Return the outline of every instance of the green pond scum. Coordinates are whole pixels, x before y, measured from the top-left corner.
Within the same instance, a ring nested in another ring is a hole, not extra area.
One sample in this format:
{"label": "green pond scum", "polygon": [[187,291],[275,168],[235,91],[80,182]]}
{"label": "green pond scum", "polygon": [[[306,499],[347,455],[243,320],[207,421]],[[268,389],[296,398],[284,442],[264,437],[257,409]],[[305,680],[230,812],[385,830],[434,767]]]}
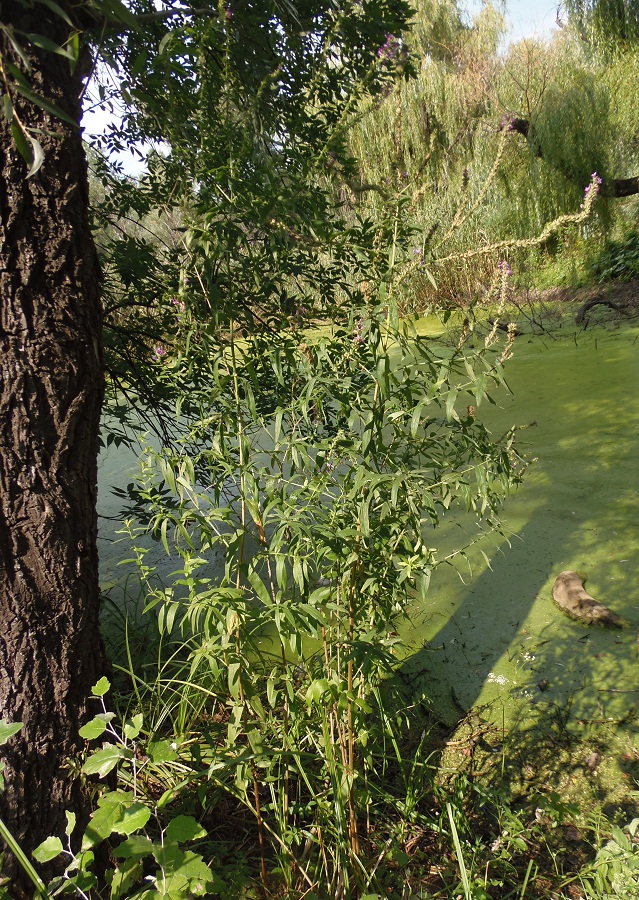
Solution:
{"label": "green pond scum", "polygon": [[[519,337],[505,373],[511,392],[494,395],[498,406],[483,405],[477,414],[498,434],[514,423],[535,425],[520,434],[531,463],[521,486],[506,504],[502,518],[509,540],[487,539],[452,566],[442,564],[434,574],[426,603],[412,611],[410,627],[403,636],[408,650],[401,671],[403,678],[441,720],[451,725],[473,706],[482,706],[485,717],[508,727],[534,725],[559,715],[575,724],[630,720],[639,702],[637,631],[639,627],[639,464],[639,332],[636,327],[610,332],[577,332],[570,337]],[[622,630],[582,625],[563,614],[552,601],[552,586],[559,572],[574,569],[586,579],[587,591],[630,623]],[[442,557],[457,544],[463,523],[454,517],[443,520],[436,540]]]}

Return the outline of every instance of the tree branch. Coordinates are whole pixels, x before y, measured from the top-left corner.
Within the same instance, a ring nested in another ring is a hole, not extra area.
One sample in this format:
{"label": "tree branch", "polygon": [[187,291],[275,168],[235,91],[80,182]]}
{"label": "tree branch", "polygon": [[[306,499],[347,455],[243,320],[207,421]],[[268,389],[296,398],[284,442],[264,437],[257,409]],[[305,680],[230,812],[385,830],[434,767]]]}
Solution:
{"label": "tree branch", "polygon": [[[622,198],[639,194],[639,175],[628,178],[611,179],[602,185],[599,192],[601,196],[613,199]],[[531,144],[534,154],[538,158],[544,158],[542,150],[538,143],[532,141],[530,133],[530,123],[527,119],[519,118],[513,118],[503,123],[499,130],[506,128],[521,135]],[[562,169],[562,174],[570,180],[574,180],[568,171]]]}

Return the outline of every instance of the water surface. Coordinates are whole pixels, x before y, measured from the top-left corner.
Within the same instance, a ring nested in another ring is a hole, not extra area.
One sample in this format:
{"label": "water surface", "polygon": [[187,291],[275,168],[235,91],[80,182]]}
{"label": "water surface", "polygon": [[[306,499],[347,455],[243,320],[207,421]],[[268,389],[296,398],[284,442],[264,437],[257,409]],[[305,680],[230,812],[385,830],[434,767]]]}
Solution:
{"label": "water surface", "polygon": [[[490,569],[478,550],[470,551],[470,564],[437,569],[426,604],[412,611],[410,627],[404,635],[409,651],[402,670],[409,682],[428,696],[441,720],[453,722],[473,704],[487,705],[486,715],[499,722],[545,715],[549,707],[570,708],[574,718],[621,718],[639,702],[637,631],[639,624],[639,333],[636,328],[610,333],[582,333],[570,341],[520,337],[506,375],[512,394],[497,394],[498,408],[482,406],[478,413],[497,435],[513,423],[537,423],[519,434],[533,460],[524,483],[508,501],[503,517],[511,541],[494,539],[481,545],[490,560]],[[632,626],[620,631],[585,626],[566,617],[552,602],[552,585],[558,573],[571,568],[586,576],[588,592],[629,620]],[[439,543],[445,551],[459,541],[459,524],[444,524]]]}

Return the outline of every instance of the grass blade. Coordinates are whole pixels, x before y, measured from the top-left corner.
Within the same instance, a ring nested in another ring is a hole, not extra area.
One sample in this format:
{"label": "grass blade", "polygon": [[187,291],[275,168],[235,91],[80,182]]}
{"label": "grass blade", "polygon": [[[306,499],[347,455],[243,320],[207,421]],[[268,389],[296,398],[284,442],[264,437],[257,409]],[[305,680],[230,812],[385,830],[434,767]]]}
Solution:
{"label": "grass blade", "polygon": [[460,842],[453,816],[451,803],[447,803],[446,806],[454,845],[460,871],[465,900],[472,900],[469,881],[464,861]]}

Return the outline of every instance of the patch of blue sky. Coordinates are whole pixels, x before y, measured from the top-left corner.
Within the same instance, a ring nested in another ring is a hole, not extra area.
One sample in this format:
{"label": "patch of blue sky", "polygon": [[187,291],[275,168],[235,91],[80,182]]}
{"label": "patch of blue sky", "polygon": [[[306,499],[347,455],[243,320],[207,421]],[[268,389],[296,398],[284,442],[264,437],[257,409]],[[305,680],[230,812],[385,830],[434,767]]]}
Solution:
{"label": "patch of blue sky", "polygon": [[[566,18],[560,0],[509,0],[503,5],[497,1],[492,4],[498,8],[504,8],[508,32],[505,43],[509,44],[528,38],[550,39],[557,30],[562,19]],[[468,14],[472,18],[485,5],[484,0],[465,0],[460,5]]]}

